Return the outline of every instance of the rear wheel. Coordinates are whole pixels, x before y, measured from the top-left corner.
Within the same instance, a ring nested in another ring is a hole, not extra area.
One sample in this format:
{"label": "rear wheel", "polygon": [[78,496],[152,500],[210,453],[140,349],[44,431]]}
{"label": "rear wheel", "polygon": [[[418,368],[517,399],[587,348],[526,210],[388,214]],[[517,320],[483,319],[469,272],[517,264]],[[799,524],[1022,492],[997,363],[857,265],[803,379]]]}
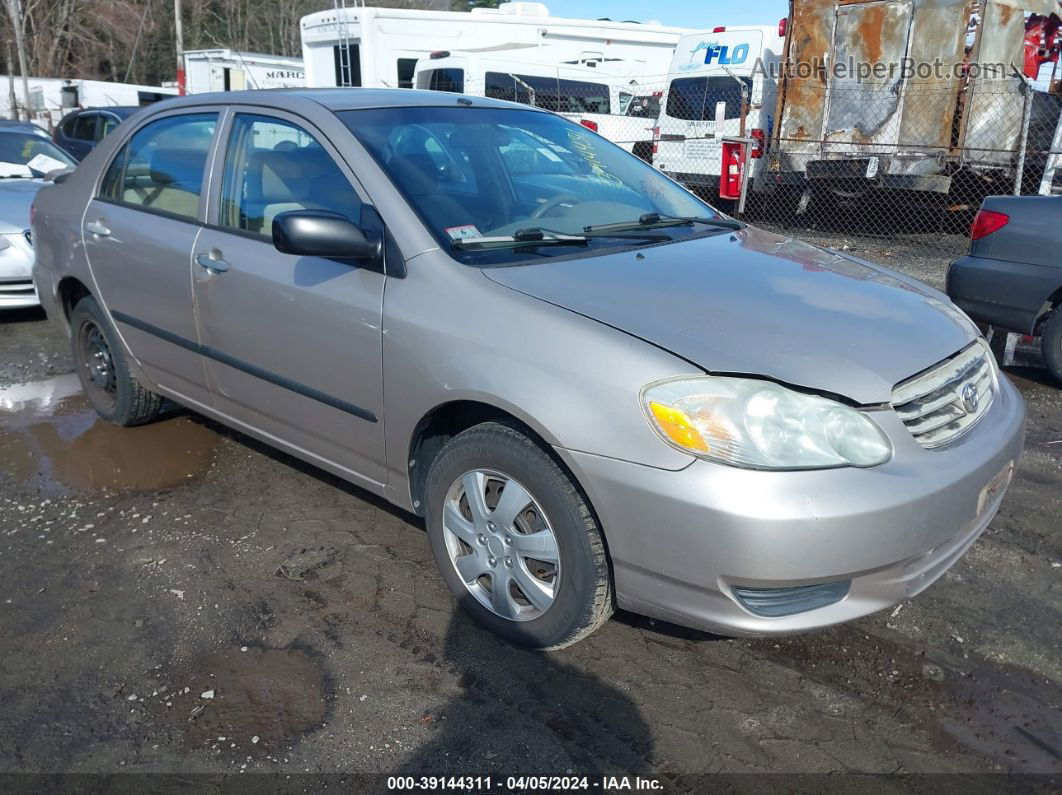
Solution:
{"label": "rear wheel", "polygon": [[71,314],[72,352],[82,386],[87,398],[101,418],[120,426],[135,426],[154,420],[161,411],[162,398],[140,385],[131,374],[116,334],[97,302],[89,295],[78,302]]}
{"label": "rear wheel", "polygon": [[1062,383],[1062,304],[1055,308],[1042,329],[1041,342],[1043,355],[1050,371],[1056,380]]}
{"label": "rear wheel", "polygon": [[493,421],[466,430],[449,441],[432,464],[426,490],[427,529],[435,560],[452,594],[478,622],[515,643],[536,648],[561,648],[586,636],[607,620],[612,611],[611,582],[602,534],[582,493],[552,457],[520,430]]}

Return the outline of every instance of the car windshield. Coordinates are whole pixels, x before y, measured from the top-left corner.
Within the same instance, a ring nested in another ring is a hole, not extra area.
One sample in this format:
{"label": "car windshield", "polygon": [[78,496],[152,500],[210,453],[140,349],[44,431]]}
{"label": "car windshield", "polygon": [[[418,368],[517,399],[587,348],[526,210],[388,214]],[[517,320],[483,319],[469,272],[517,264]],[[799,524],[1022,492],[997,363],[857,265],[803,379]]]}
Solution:
{"label": "car windshield", "polygon": [[[38,134],[17,132],[0,132],[0,174],[13,171],[10,166],[21,167],[27,167],[29,171],[41,174],[60,168],[76,166],[76,161],[46,138]],[[43,154],[44,157],[36,161],[32,167],[27,165]],[[28,176],[23,169],[16,169]],[[9,166],[5,170],[4,165]]]}
{"label": "car windshield", "polygon": [[444,248],[450,249],[455,258],[471,264],[504,264],[536,257],[569,255],[609,248],[667,241],[726,230],[726,218],[640,160],[584,128],[553,114],[527,110],[452,106],[364,109],[338,114],[389,175]]}

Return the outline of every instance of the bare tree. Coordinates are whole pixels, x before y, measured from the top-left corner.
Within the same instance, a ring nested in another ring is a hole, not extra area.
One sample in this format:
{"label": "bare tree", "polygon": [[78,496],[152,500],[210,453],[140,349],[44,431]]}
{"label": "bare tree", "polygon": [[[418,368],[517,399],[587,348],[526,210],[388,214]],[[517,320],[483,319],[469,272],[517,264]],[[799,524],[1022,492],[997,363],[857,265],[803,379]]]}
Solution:
{"label": "bare tree", "polygon": [[[9,13],[0,17],[0,37],[16,41],[21,35],[25,50],[25,74],[33,76],[96,79],[153,84],[176,79],[173,54],[174,22],[171,3],[154,0],[5,0]],[[183,0],[184,46],[188,49],[220,47],[285,55],[301,55],[299,19],[307,14],[331,7],[331,0]],[[497,6],[497,0],[369,0],[372,6],[466,10],[478,6]],[[3,71],[14,75],[15,68],[9,56],[3,58]],[[19,1],[22,7],[20,15],[12,10]]]}

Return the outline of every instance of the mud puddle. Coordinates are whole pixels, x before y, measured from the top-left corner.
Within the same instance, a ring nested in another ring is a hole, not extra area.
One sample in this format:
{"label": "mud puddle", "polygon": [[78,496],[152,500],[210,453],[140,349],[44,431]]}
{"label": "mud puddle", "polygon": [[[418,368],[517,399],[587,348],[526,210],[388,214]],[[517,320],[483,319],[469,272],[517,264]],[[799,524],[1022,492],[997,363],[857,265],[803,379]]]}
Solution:
{"label": "mud puddle", "polygon": [[191,666],[190,682],[194,693],[198,688],[200,697],[190,712],[174,709],[166,712],[185,732],[186,743],[193,747],[204,747],[217,751],[238,750],[243,754],[253,749],[268,752],[285,747],[292,740],[321,726],[327,715],[327,676],[319,661],[305,651],[294,649],[243,647],[246,651],[236,648],[207,656]]}
{"label": "mud puddle", "polygon": [[174,417],[136,428],[119,428],[99,419],[81,392],[77,375],[71,374],[52,379],[0,389],[0,469],[20,484],[43,492],[153,490],[174,486],[203,471],[208,465],[218,437],[213,431],[186,417]]}

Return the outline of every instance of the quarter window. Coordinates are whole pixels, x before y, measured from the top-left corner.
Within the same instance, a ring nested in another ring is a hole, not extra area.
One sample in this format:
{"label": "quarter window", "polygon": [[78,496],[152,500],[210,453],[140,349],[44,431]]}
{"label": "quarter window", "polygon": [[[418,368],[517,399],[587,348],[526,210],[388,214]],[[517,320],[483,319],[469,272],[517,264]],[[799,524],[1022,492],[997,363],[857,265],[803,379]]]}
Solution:
{"label": "quarter window", "polygon": [[96,141],[95,134],[97,118],[97,114],[84,114],[77,117],[74,125],[73,136],[75,139],[87,141]]}
{"label": "quarter window", "polygon": [[356,192],[330,155],[310,133],[295,124],[268,117],[241,114],[236,117],[227,148],[219,221],[222,226],[271,237],[272,221],[281,212],[308,209],[322,209],[338,212],[356,223],[360,222],[361,202]]}
{"label": "quarter window", "polygon": [[196,218],[207,156],[218,115],[211,113],[167,117],[150,123],[140,129],[112,160],[101,186],[100,196],[126,204],[189,219]]}

